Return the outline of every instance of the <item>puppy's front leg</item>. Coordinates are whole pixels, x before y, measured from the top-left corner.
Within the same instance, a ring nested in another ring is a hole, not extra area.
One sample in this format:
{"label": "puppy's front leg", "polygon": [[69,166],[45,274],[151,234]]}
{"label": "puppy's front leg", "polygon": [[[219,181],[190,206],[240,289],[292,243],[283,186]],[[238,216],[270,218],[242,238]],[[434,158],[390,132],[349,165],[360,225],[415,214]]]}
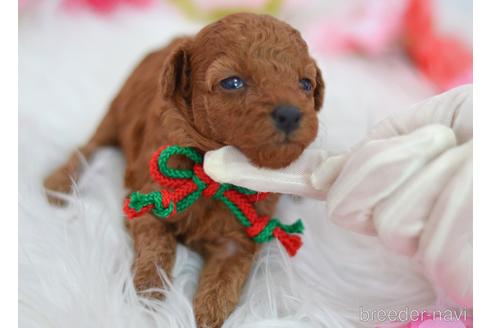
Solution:
{"label": "puppy's front leg", "polygon": [[[133,268],[134,272],[134,280],[135,288],[140,292],[150,288],[163,287],[162,282],[157,270],[157,266],[161,267],[170,278],[175,261],[176,249],[176,239],[165,223],[150,214],[146,214],[140,218],[133,219],[129,224],[129,228],[134,241],[135,257]],[[152,292],[149,294],[143,294],[155,298],[162,298],[163,294]]]}
{"label": "puppy's front leg", "polygon": [[220,327],[238,303],[241,291],[249,273],[258,247],[253,241],[244,236],[244,240],[239,240],[237,236],[234,238],[222,238],[214,244],[210,244],[205,247],[205,263],[200,278],[197,291],[194,298],[194,307],[198,328],[213,328]]}

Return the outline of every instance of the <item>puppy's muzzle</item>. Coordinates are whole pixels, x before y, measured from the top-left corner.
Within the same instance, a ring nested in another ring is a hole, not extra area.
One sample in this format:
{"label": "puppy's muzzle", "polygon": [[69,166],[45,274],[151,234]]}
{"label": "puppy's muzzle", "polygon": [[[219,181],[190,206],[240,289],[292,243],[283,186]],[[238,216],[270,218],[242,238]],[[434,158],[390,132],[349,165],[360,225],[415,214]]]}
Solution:
{"label": "puppy's muzzle", "polygon": [[300,122],[302,117],[302,113],[296,106],[290,105],[280,105],[276,107],[272,113],[272,117],[274,121],[276,128],[285,133],[289,134],[299,128]]}

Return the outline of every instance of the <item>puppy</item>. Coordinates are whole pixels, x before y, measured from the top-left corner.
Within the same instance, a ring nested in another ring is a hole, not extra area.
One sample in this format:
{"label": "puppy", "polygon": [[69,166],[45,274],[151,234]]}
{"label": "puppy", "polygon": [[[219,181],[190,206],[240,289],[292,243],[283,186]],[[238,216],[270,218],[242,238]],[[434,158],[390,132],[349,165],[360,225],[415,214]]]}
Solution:
{"label": "puppy", "polygon": [[[310,56],[305,42],[297,30],[270,16],[250,14],[234,14],[207,26],[194,37],[180,37],[164,48],[148,54],[136,68],[112,102],[106,115],[88,143],[78,150],[88,159],[101,146],[116,146],[122,149],[127,162],[124,184],[132,191],[147,192],[161,188],[151,180],[147,165],[152,153],[162,145],[171,144],[195,147],[204,152],[231,144],[239,149],[256,165],[271,168],[283,167],[295,160],[317,135],[317,113],[322,106],[324,86],[320,70]],[[134,272],[134,285],[140,291],[163,285],[155,267],[162,267],[169,275],[174,265],[177,242],[181,242],[199,253],[205,259],[193,303],[198,327],[219,327],[235,307],[259,246],[247,236],[243,228],[224,205],[212,199],[200,199],[188,210],[169,219],[161,220],[147,214],[128,223],[135,249]],[[45,181],[45,188],[56,191],[69,192],[72,178],[78,177],[80,165],[78,154],[73,154],[66,164],[54,171]],[[274,195],[255,205],[260,214],[272,216],[277,199]],[[186,158],[174,158],[172,165],[177,168],[192,168]]]}

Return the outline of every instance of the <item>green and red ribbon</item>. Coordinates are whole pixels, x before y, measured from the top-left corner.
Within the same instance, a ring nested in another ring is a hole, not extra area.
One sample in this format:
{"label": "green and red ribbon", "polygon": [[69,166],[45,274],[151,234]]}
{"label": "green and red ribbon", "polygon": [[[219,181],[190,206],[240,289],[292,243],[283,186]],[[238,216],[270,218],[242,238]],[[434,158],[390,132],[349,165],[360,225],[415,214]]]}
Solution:
{"label": "green and red ribbon", "polygon": [[[213,180],[203,171],[203,157],[195,148],[175,146],[163,146],[154,153],[150,162],[150,172],[153,180],[165,189],[148,193],[133,192],[124,201],[124,211],[129,220],[149,212],[160,218],[166,218],[184,211],[201,197],[213,198],[221,201],[229,208],[240,224],[244,226],[248,236],[256,242],[261,243],[269,241],[275,238],[279,240],[290,256],[294,256],[303,243],[298,234],[302,234],[304,227],[302,221],[298,220],[292,224],[283,224],[278,219],[258,214],[254,206],[255,202],[265,199],[269,193],[256,192],[249,189],[225,183],[221,184]],[[175,155],[183,155],[194,162],[193,169],[175,169],[168,166],[169,159]]]}

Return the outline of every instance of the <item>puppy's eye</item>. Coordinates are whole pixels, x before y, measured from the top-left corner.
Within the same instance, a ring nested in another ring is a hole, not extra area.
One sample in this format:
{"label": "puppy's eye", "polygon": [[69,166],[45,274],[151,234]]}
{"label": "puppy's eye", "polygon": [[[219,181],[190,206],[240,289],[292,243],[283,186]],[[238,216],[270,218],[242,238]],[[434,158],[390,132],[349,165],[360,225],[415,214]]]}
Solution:
{"label": "puppy's eye", "polygon": [[233,76],[220,81],[220,85],[225,89],[230,90],[234,90],[243,88],[245,84],[245,82],[241,79],[239,77]]}
{"label": "puppy's eye", "polygon": [[305,91],[307,92],[311,91],[313,87],[311,81],[308,79],[301,79],[299,82],[300,87]]}

